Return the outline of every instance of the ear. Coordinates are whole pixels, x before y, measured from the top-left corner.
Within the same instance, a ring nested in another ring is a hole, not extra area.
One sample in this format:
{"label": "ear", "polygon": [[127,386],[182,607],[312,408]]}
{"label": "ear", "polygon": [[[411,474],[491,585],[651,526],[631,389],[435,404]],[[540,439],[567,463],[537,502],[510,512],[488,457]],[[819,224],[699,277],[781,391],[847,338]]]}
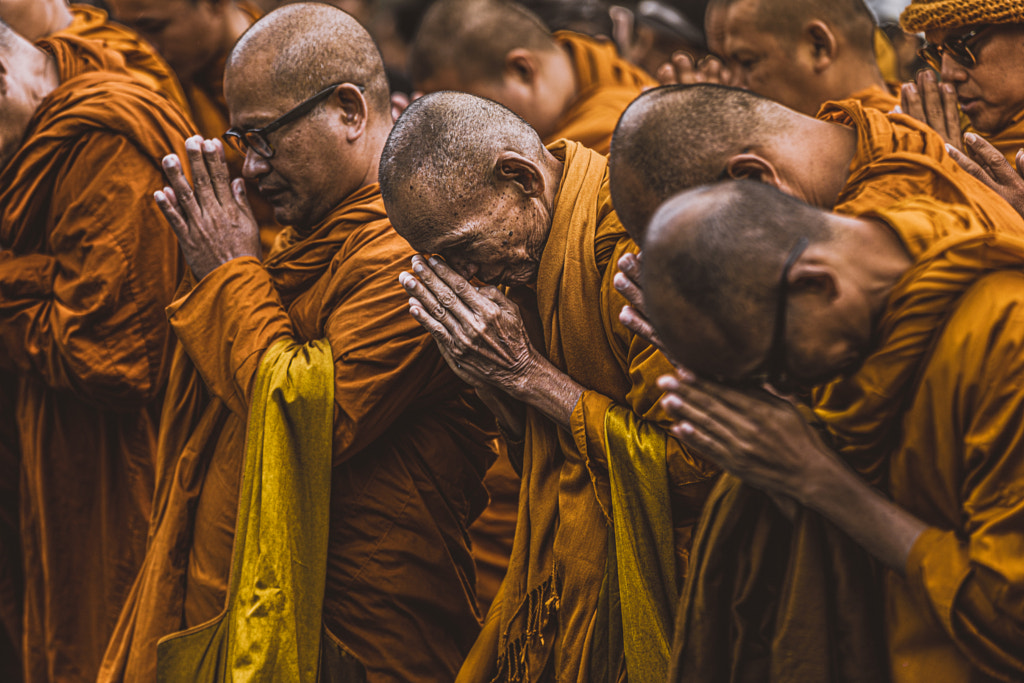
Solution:
{"label": "ear", "polygon": [[835,34],[830,26],[824,22],[816,19],[808,23],[804,29],[804,36],[812,50],[812,64],[816,72],[820,73],[829,67],[836,59],[838,48],[838,41]]}
{"label": "ear", "polygon": [[349,83],[345,83],[338,86],[331,99],[338,107],[342,125],[348,130],[346,136],[349,143],[354,142],[362,136],[366,129],[368,114],[368,105],[364,96],[357,86]]}
{"label": "ear", "polygon": [[785,184],[780,177],[776,168],[769,160],[756,153],[744,153],[733,156],[728,160],[723,177],[735,179],[747,179],[765,183],[781,190],[785,189]]}
{"label": "ear", "polygon": [[820,297],[826,302],[832,303],[839,295],[839,282],[836,272],[829,266],[819,261],[809,261],[802,257],[794,265],[789,272],[788,283],[788,290],[791,297],[795,297],[802,294]]}
{"label": "ear", "polygon": [[504,77],[531,86],[537,77],[539,65],[535,54],[527,48],[514,48],[506,54],[504,65]]}
{"label": "ear", "polygon": [[494,168],[495,178],[498,183],[512,182],[526,197],[531,198],[543,196],[546,185],[546,178],[537,164],[515,152],[505,151],[499,155]]}

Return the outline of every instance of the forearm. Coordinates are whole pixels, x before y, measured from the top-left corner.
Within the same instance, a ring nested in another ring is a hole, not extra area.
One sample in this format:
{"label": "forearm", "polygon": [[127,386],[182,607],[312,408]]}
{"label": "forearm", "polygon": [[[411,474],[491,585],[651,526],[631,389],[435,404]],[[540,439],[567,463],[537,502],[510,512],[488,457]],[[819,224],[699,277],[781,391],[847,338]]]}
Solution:
{"label": "forearm", "polygon": [[865,482],[844,463],[837,458],[830,458],[820,472],[810,475],[800,500],[804,505],[817,511],[843,531],[886,566],[900,574],[905,574],[908,558],[916,540],[929,526],[888,499],[879,491]]}
{"label": "forearm", "polygon": [[516,386],[510,393],[511,397],[536,408],[562,428],[570,430],[571,416],[585,389],[566,374],[560,371],[546,359],[538,355],[536,359],[521,377]]}

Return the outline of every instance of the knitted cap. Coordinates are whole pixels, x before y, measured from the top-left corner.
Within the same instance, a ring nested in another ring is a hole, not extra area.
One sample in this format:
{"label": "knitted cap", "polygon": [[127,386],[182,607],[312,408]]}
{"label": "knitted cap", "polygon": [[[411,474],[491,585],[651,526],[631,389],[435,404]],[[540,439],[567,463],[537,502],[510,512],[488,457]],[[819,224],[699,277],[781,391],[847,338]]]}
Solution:
{"label": "knitted cap", "polygon": [[905,31],[913,33],[937,29],[947,29],[979,24],[989,24],[1024,23],[1024,0],[914,0],[900,15],[900,24]]}

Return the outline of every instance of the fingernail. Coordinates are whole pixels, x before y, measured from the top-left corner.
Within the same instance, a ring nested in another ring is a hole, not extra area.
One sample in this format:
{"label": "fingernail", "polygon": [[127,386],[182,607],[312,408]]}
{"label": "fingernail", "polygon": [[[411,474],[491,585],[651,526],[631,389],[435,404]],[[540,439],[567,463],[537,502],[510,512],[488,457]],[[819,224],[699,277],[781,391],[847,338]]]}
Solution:
{"label": "fingernail", "polygon": [[202,138],[191,137],[186,140],[186,148],[191,151],[198,151],[200,147],[199,141]]}
{"label": "fingernail", "polygon": [[902,109],[900,105],[896,105],[893,110],[893,113],[901,114],[903,113]]}
{"label": "fingernail", "polygon": [[973,133],[967,132],[964,136],[965,141],[970,144],[975,144],[977,141],[977,135]]}
{"label": "fingernail", "polygon": [[211,140],[205,140],[203,143],[203,147],[204,151],[208,153],[212,153],[216,151],[216,148]]}
{"label": "fingernail", "polygon": [[692,435],[694,432],[694,428],[692,424],[688,422],[684,422],[679,425],[680,431],[685,435]]}
{"label": "fingernail", "polygon": [[942,86],[944,91],[948,94],[954,94],[955,91],[953,85],[948,83],[943,83]]}
{"label": "fingernail", "polygon": [[953,155],[957,150],[951,145],[947,143],[944,145],[948,154]]}
{"label": "fingernail", "polygon": [[413,264],[413,269],[417,274],[421,274],[424,272],[425,268],[421,261],[415,261]]}
{"label": "fingernail", "polygon": [[158,191],[154,192],[154,197],[157,202],[163,202],[166,200],[166,196],[163,191]]}
{"label": "fingernail", "polygon": [[429,261],[430,265],[435,267],[440,265],[440,259],[436,256],[430,256]]}
{"label": "fingernail", "polygon": [[696,380],[695,375],[689,371],[685,369],[678,369],[678,376],[681,381],[688,382],[692,382]]}

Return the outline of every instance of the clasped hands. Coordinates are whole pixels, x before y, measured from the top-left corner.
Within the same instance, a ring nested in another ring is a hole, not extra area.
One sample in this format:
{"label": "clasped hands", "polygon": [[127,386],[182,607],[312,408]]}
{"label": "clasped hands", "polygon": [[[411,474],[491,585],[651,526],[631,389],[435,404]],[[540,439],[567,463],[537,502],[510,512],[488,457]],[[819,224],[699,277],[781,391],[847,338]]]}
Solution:
{"label": "clasped hands", "polygon": [[536,351],[530,343],[517,306],[492,285],[476,287],[435,256],[428,260],[418,255],[412,259],[413,274],[405,272],[400,275],[400,282],[410,296],[410,313],[431,334],[448,364],[461,379],[476,388],[496,387],[513,397],[520,397],[538,360]]}
{"label": "clasped hands", "polygon": [[259,259],[261,251],[258,226],[246,197],[244,181],[239,178],[231,182],[222,144],[219,140],[203,140],[199,135],[186,139],[186,149],[194,185],[190,185],[178,156],[173,154],[166,156],[161,164],[170,186],[153,194],[156,202],[177,236],[180,249],[197,280],[201,280],[218,266],[236,258],[252,256]]}

